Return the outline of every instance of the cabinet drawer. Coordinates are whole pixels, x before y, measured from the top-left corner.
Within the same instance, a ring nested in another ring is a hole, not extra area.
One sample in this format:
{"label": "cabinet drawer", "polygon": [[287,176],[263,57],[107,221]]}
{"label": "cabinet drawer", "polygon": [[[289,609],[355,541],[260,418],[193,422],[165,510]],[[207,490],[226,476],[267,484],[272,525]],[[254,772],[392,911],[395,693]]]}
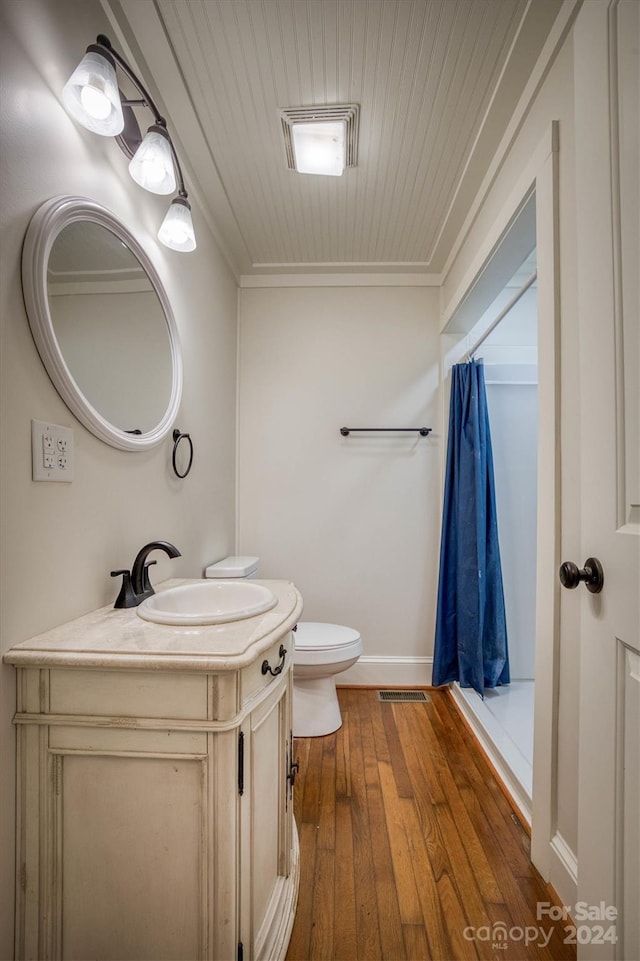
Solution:
{"label": "cabinet drawer", "polygon": [[49,713],[58,714],[164,718],[189,719],[207,719],[207,677],[203,674],[188,674],[111,671],[95,671],[52,669],[50,673]]}
{"label": "cabinet drawer", "polygon": [[[266,687],[275,682],[292,667],[293,661],[294,645],[291,634],[288,633],[271,646],[266,652],[248,667],[242,671],[241,680],[241,702],[243,706],[262,691]],[[262,673],[262,665],[266,661],[273,672],[281,669],[274,677],[270,672]],[[282,647],[286,653],[282,656],[279,654]]]}
{"label": "cabinet drawer", "polygon": [[148,756],[152,755],[206,757],[208,749],[207,734],[202,732],[159,730],[134,730],[107,728],[50,726],[48,750],[58,753],[82,752],[96,754],[104,753],[121,754],[134,753]]}

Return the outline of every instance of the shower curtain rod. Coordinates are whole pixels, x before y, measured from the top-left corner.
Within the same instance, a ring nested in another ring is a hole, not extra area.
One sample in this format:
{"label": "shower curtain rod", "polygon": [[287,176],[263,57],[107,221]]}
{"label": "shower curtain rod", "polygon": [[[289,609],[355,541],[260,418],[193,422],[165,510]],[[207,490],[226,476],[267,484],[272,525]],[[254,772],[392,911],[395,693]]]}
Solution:
{"label": "shower curtain rod", "polygon": [[488,337],[515,305],[534,282],[537,277],[537,270],[534,271],[511,299],[486,330],[478,339],[471,349],[466,352],[463,357],[463,361],[470,361],[475,353]]}

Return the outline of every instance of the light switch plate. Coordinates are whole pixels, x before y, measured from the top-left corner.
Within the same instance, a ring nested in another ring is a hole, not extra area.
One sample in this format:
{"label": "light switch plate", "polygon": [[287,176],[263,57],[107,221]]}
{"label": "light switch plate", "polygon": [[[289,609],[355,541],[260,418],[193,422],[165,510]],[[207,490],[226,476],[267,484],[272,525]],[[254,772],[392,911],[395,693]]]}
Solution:
{"label": "light switch plate", "polygon": [[62,482],[72,482],[74,462],[73,431],[69,428],[32,419],[32,480],[37,481]]}

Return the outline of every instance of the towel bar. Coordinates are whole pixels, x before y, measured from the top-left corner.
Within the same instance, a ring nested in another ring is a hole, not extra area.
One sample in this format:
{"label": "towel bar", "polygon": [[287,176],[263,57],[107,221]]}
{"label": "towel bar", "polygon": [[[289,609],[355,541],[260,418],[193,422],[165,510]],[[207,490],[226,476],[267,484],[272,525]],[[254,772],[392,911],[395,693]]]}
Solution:
{"label": "towel bar", "polygon": [[432,428],[422,427],[398,428],[372,428],[350,427],[341,427],[340,432],[342,436],[347,436],[352,432],[417,432],[422,436],[427,436],[432,430]]}

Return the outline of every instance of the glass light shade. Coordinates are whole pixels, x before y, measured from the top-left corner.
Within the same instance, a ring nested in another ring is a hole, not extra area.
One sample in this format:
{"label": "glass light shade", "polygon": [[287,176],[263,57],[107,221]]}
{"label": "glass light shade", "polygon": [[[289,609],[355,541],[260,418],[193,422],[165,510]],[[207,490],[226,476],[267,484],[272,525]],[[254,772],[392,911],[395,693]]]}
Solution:
{"label": "glass light shade", "polygon": [[294,123],[291,128],[291,133],[297,171],[302,173],[337,176],[342,175],[345,167],[345,121],[324,122]]}
{"label": "glass light shade", "polygon": [[158,239],[166,246],[177,251],[186,252],[194,251],[196,244],[190,205],[186,199],[179,197],[173,200],[158,232]]}
{"label": "glass light shade", "polygon": [[64,105],[73,118],[92,132],[105,136],[116,136],[121,133],[124,127],[124,119],[116,76],[115,66],[108,54],[100,52],[94,44],[89,48],[63,89],[62,96]]}
{"label": "glass light shade", "polygon": [[150,128],[129,164],[129,171],[133,179],[146,190],[158,194],[167,194],[174,193],[176,189],[176,183],[171,145],[168,134],[161,125],[154,124]]}

